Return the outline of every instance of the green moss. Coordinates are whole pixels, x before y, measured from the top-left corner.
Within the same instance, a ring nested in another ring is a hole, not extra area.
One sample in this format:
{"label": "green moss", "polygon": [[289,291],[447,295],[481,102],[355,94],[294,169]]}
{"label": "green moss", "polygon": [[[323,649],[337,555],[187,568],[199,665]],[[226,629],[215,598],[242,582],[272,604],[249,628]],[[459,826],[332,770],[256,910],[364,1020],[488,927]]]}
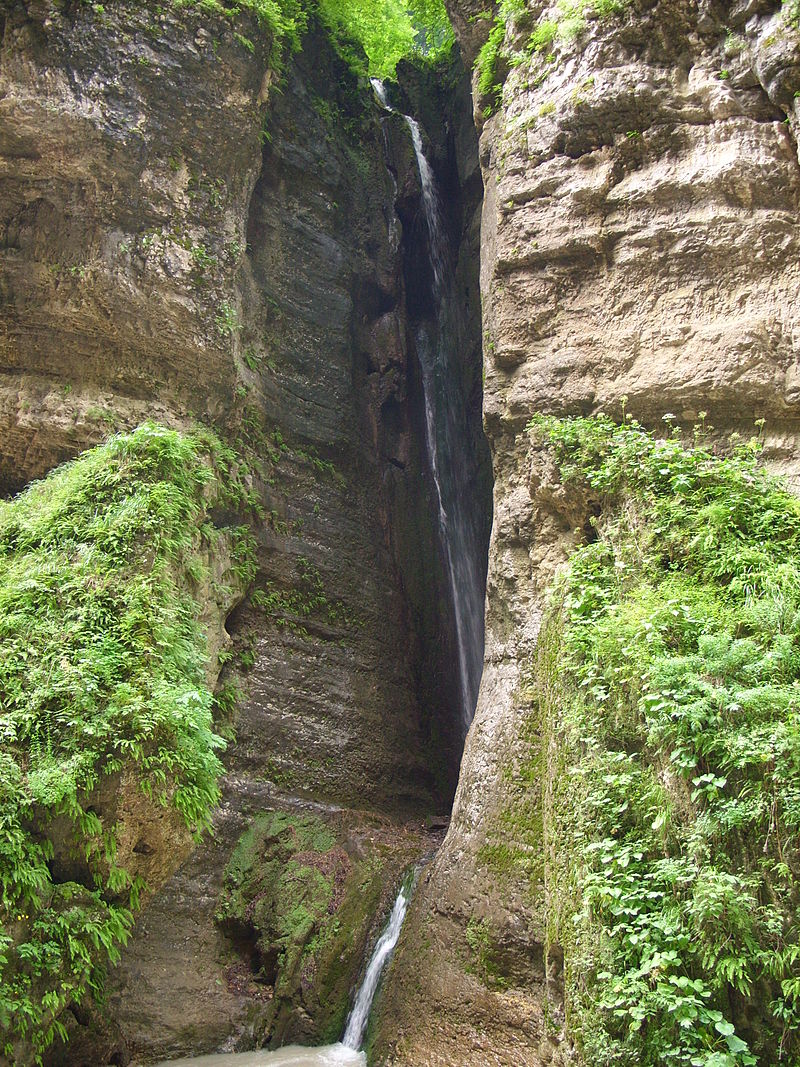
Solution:
{"label": "green moss", "polygon": [[[532,900],[540,898],[544,877],[544,829],[541,796],[541,784],[543,776],[543,757],[540,721],[538,708],[535,704],[533,709],[527,711],[522,737],[528,744],[524,757],[508,767],[504,775],[503,792],[506,799],[499,814],[490,818],[486,828],[487,841],[478,852],[478,862],[490,870],[499,882],[527,885]],[[524,686],[518,697],[528,710],[532,693]]]}
{"label": "green moss", "polygon": [[[206,645],[198,620],[202,611],[195,590],[211,579],[206,560],[221,535],[208,517],[212,506],[243,507],[247,495],[232,474],[236,458],[209,433],[187,435],[148,423],[80,456],[10,501],[0,501],[0,821],[0,921],[0,1023],[3,1045],[24,1038],[39,1052],[62,1030],[56,1017],[65,1004],[101,989],[103,960],[114,960],[129,931],[141,887],[115,863],[115,829],[85,807],[87,795],[103,776],[129,767],[154,803],[175,806],[192,829],[205,828],[218,795],[220,739],[212,729],[212,696],[205,682]],[[87,872],[87,884],[54,884],[47,861],[54,855],[48,827],[57,815],[68,821],[81,844]],[[253,573],[251,537],[243,528],[233,531],[235,586],[244,586]]]}
{"label": "green moss", "polygon": [[683,447],[678,436],[659,442],[633,422],[621,427],[601,417],[575,420],[536,419],[532,431],[552,444],[563,478],[580,484],[601,510],[597,541],[577,551],[556,590],[542,638],[537,676],[549,762],[543,804],[547,820],[550,938],[565,950],[568,1023],[586,1058],[599,1064],[689,1064],[708,1067],[799,1062],[800,984],[796,976],[800,950],[797,898],[800,858],[800,502],[758,466],[756,445],[739,446],[724,460],[702,446]]}
{"label": "green moss", "polygon": [[[524,0],[503,0],[487,40],[477,57],[476,66],[479,76],[478,85],[481,96],[490,100],[484,112],[488,117],[498,108],[502,98],[503,80],[502,66],[519,67],[528,62],[536,55],[544,54],[550,63],[557,59],[551,48],[557,39],[566,42],[573,41],[582,35],[588,26],[588,14],[603,18],[623,11],[627,0],[588,0],[584,3],[573,0],[559,0],[557,18],[540,18],[532,31],[523,50],[515,51],[506,44],[509,26],[515,22],[521,27],[530,14]],[[537,88],[546,75],[540,74],[533,84]]]}
{"label": "green moss", "polygon": [[496,950],[490,924],[486,919],[478,920],[474,917],[469,920],[465,929],[465,939],[470,952],[470,962],[467,966],[468,973],[475,973],[488,988],[497,989],[507,988],[507,981],[502,974],[495,957]]}
{"label": "green moss", "polygon": [[336,1041],[342,1032],[353,978],[359,966],[367,933],[380,900],[384,879],[382,859],[375,853],[354,863],[339,843],[339,838],[321,818],[274,812],[259,816],[242,837],[228,865],[217,917],[224,928],[240,935],[245,929],[257,949],[261,980],[275,988],[266,1024],[272,1040],[290,1036],[301,1011],[314,1020],[315,1036],[321,1041]]}
{"label": "green moss", "polygon": [[540,21],[532,33],[530,38],[529,45],[530,50],[537,52],[543,52],[549,50],[558,33],[559,25],[558,21],[545,19]]}

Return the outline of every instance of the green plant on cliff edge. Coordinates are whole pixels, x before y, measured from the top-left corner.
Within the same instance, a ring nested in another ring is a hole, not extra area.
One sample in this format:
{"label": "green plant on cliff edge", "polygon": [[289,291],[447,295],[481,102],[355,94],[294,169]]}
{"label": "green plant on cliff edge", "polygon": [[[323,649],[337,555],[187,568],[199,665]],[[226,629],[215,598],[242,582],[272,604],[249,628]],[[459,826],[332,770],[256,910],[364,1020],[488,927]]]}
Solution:
{"label": "green plant on cliff edge", "polygon": [[[520,23],[529,13],[526,0],[501,0],[499,7],[487,40],[479,52],[475,64],[478,75],[479,94],[488,101],[483,113],[487,118],[499,108],[502,99],[503,81],[501,66],[504,57],[508,66],[520,66],[536,54],[545,53],[548,61],[556,61],[551,49],[557,39],[564,42],[574,41],[587,29],[589,17],[602,18],[623,12],[628,0],[559,0],[554,18],[540,18],[530,35],[524,50],[514,51],[506,45],[507,28],[515,22]],[[541,72],[535,85],[541,84],[547,74]]]}
{"label": "green plant on cliff edge", "polygon": [[[442,0],[225,0],[172,0],[178,7],[194,7],[205,13],[234,18],[243,13],[251,13],[272,39],[271,61],[276,69],[281,69],[286,55],[300,51],[302,37],[308,28],[310,17],[318,14],[344,58],[357,67],[362,67],[363,61],[348,44],[347,37],[358,43],[366,54],[368,74],[380,77],[393,76],[398,60],[413,53],[435,57],[448,51],[454,40],[451,26]],[[238,41],[250,51],[254,42],[237,34]]]}
{"label": "green plant on cliff edge", "polygon": [[[0,501],[0,1031],[0,1050],[11,1056],[14,1043],[24,1039],[39,1057],[56,1035],[66,1036],[58,1017],[62,1007],[101,990],[104,962],[114,961],[129,932],[141,885],[116,863],[116,827],[104,824],[91,806],[91,792],[105,776],[126,769],[153,803],[173,806],[194,831],[206,827],[218,794],[220,739],[212,729],[212,696],[205,679],[206,653],[196,589],[211,582],[210,557],[223,535],[232,547],[232,584],[243,588],[253,574],[252,538],[245,527],[219,531],[208,517],[213,505],[242,509],[248,496],[235,473],[235,456],[207,431],[186,435],[149,423],[81,455],[10,501]],[[61,847],[73,847],[77,881],[57,881],[52,871],[54,818]]]}
{"label": "green plant on cliff edge", "polygon": [[[478,88],[480,96],[488,98],[489,103],[485,110],[487,117],[499,106],[502,90],[502,84],[499,67],[502,55],[508,21],[525,12],[525,0],[502,0],[487,39],[477,56],[475,66],[478,73]],[[490,17],[490,13],[485,13]]]}
{"label": "green plant on cliff edge", "polygon": [[[308,10],[306,0],[227,0],[223,3],[218,0],[171,0],[176,7],[194,7],[205,13],[232,19],[243,13],[249,13],[255,16],[260,26],[270,35],[271,41],[270,61],[276,69],[281,69],[285,53],[293,54],[300,49],[302,37],[308,26]],[[238,36],[239,41],[248,50],[253,50],[252,40]]]}
{"label": "green plant on cliff edge", "polygon": [[535,418],[531,432],[553,448],[564,481],[580,486],[598,511],[597,540],[578,550],[558,583],[540,644],[537,682],[549,765],[546,788],[548,895],[553,912],[549,937],[565,949],[568,1022],[589,1063],[731,1067],[800,1063],[800,942],[800,502],[758,465],[758,442],[736,446],[729,458],[717,458],[699,436],[694,447],[683,447],[677,434],[659,441],[633,422],[622,426],[600,418]]}

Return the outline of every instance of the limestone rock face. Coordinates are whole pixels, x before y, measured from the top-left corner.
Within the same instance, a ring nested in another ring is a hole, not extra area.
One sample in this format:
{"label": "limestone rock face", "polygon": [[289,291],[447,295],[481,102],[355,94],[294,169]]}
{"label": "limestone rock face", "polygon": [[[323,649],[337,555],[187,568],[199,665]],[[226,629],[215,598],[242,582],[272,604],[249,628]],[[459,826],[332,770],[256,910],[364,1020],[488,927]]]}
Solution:
{"label": "limestone rock face", "polygon": [[[495,471],[495,513],[489,563],[485,670],[477,714],[468,738],[450,831],[415,900],[387,986],[377,1047],[384,1062],[400,1065],[534,1065],[576,1062],[560,1010],[559,961],[543,959],[548,910],[541,829],[521,836],[514,815],[528,805],[525,827],[542,826],[541,783],[521,779],[517,766],[532,742],[526,679],[540,624],[544,593],[559,564],[581,538],[589,513],[585,501],[572,500],[524,430],[532,413],[629,412],[651,426],[669,413],[688,426],[704,417],[720,431],[751,433],[754,419],[765,418],[768,459],[796,476],[800,315],[798,308],[800,176],[797,140],[800,38],[788,4],[691,4],[662,0],[566,23],[562,8],[531,2],[506,25],[506,50],[515,53],[496,113],[474,85],[485,191],[481,255],[485,370],[484,419]],[[460,33],[474,11],[468,3],[450,3]],[[474,55],[478,42],[469,31],[464,46]]]}
{"label": "limestone rock face", "polygon": [[235,380],[234,347],[224,333],[226,309],[237,304],[233,279],[244,251],[246,207],[260,166],[261,117],[269,83],[263,42],[253,57],[219,19],[207,24],[156,5],[115,4],[101,15],[78,6],[15,2],[5,6],[0,77],[2,332],[0,336],[0,485],[12,490],[121,425],[138,424],[145,416],[215,415],[232,400]]}

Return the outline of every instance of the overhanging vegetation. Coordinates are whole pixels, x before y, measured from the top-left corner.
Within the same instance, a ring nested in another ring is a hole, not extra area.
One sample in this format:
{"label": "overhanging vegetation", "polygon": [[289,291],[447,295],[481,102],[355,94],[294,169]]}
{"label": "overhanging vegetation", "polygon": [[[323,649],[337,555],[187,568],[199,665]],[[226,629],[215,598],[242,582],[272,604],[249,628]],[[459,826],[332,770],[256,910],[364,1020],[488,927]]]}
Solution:
{"label": "overhanging vegetation", "polygon": [[800,930],[796,889],[800,865],[800,502],[758,465],[758,443],[736,444],[726,459],[706,445],[701,425],[693,448],[682,446],[678,432],[659,441],[631,420],[621,426],[600,418],[536,418],[530,429],[553,447],[563,478],[582,486],[598,511],[597,540],[576,551],[554,592],[534,680],[541,709],[546,855],[551,945],[558,943],[565,952],[568,1024],[588,1062],[600,1064],[689,1064],[706,1067],[798,1062],[800,1025]]}
{"label": "overhanging vegetation", "polygon": [[[210,518],[215,506],[244,514],[249,502],[233,453],[208,431],[186,434],[148,423],[130,434],[121,434],[58,469],[11,501],[0,501],[0,1003],[0,1048],[10,1055],[16,1040],[25,1038],[39,1054],[64,1029],[57,1016],[65,1005],[102,989],[104,963],[115,960],[128,935],[143,885],[117,862],[117,826],[104,824],[90,803],[92,791],[106,777],[127,771],[152,804],[172,807],[194,833],[207,826],[218,795],[221,741],[212,728],[212,695],[206,679],[207,648],[199,620],[204,607],[233,603],[243,592],[254,573],[253,539],[246,526],[219,529]],[[81,878],[57,881],[52,873],[54,819],[68,826]],[[211,566],[214,557],[230,560],[226,574]]]}

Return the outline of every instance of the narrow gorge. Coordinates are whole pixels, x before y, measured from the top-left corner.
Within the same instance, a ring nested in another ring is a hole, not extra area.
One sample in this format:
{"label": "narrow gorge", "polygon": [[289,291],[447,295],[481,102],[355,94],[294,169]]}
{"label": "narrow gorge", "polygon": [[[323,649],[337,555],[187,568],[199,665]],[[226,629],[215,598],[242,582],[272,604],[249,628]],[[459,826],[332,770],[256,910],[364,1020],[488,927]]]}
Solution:
{"label": "narrow gorge", "polygon": [[143,1067],[217,1054],[230,1063],[367,1063],[382,1067],[544,1067],[559,1064],[796,1067],[800,1060],[800,507],[796,504],[800,353],[800,11],[795,0],[445,0],[0,0],[0,1064],[10,1067]]}

